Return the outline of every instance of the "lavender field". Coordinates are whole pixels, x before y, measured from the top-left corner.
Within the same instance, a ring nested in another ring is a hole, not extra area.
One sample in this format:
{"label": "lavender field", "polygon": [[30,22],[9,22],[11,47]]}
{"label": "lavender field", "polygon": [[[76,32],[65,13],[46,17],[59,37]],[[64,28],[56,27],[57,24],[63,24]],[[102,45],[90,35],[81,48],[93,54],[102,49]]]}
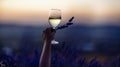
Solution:
{"label": "lavender field", "polygon": [[[119,37],[120,31],[119,32],[120,27],[118,26],[87,26],[79,25],[76,25],[72,26],[62,30],[59,30],[56,32],[55,39],[59,41],[60,43],[60,44],[52,46],[52,61],[51,66],[54,67],[118,67],[120,66],[119,61],[120,63],[120,56],[119,58],[120,50],[120,35]],[[38,65],[42,48],[43,44],[41,35],[43,30],[48,27],[42,26],[30,26],[14,25],[10,24],[12,25],[1,24],[0,27],[0,61],[4,63],[3,64],[7,65],[7,67],[38,67]]]}

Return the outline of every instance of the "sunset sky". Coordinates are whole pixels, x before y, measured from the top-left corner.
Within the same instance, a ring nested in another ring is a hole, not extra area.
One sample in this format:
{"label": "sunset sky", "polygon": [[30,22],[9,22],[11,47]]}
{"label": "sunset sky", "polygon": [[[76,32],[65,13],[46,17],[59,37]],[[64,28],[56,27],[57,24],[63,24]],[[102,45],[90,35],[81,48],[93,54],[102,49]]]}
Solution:
{"label": "sunset sky", "polygon": [[[105,24],[111,24],[120,25],[120,7],[120,0],[0,0],[0,20],[5,21],[7,21],[3,23],[12,23],[8,21],[20,21],[18,22],[13,22],[13,23],[18,24],[28,24],[35,25],[46,24],[48,20],[49,10],[53,8],[57,8],[62,10],[62,22],[64,22],[68,20],[71,16],[75,16],[75,21],[78,21],[75,23],[86,24],[90,24],[94,25],[94,24],[98,25]],[[77,22],[80,21],[87,21],[83,23],[84,22]],[[88,21],[90,22],[87,22]]]}

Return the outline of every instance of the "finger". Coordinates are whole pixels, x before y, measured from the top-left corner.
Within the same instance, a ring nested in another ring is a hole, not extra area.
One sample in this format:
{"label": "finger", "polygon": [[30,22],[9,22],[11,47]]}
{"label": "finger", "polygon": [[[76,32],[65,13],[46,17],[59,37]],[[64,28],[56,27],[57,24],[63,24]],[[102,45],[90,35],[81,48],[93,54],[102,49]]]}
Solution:
{"label": "finger", "polygon": [[47,33],[51,33],[56,32],[54,31],[56,30],[51,27],[46,29]]}
{"label": "finger", "polygon": [[56,30],[52,28],[51,27],[51,32],[55,32]]}
{"label": "finger", "polygon": [[44,33],[46,33],[48,29],[47,27],[43,32]]}
{"label": "finger", "polygon": [[55,29],[50,30],[52,31],[51,33],[51,37],[52,35],[54,38],[55,33]]}
{"label": "finger", "polygon": [[46,28],[45,33],[51,33],[51,29],[53,28],[50,27],[48,28]]}

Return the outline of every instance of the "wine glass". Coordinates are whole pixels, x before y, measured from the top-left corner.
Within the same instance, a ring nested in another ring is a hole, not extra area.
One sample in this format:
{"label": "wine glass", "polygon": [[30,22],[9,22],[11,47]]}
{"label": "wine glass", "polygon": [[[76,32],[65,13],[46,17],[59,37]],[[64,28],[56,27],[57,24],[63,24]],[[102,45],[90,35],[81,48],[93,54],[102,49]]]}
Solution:
{"label": "wine glass", "polygon": [[[61,20],[61,10],[59,9],[51,9],[50,12],[49,18],[49,22],[53,29],[57,29],[56,28],[59,24]],[[51,44],[58,44],[60,43],[54,40],[53,41],[52,39]]]}

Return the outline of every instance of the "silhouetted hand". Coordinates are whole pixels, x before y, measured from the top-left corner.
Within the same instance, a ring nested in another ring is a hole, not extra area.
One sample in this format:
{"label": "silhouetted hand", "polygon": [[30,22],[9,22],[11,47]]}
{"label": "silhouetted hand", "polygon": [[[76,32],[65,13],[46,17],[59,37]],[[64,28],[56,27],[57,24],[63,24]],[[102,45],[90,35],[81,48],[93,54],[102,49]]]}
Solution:
{"label": "silhouetted hand", "polygon": [[54,30],[51,26],[49,29],[48,27],[45,31],[44,29],[42,36],[44,41],[49,42],[51,42],[54,38],[55,32],[55,28]]}
{"label": "silhouetted hand", "polygon": [[42,35],[44,43],[42,51],[40,60],[39,65],[39,67],[50,67],[51,61],[51,41],[53,40],[55,33],[55,29],[54,29],[50,27],[51,28],[46,28],[48,29],[44,30]]}

